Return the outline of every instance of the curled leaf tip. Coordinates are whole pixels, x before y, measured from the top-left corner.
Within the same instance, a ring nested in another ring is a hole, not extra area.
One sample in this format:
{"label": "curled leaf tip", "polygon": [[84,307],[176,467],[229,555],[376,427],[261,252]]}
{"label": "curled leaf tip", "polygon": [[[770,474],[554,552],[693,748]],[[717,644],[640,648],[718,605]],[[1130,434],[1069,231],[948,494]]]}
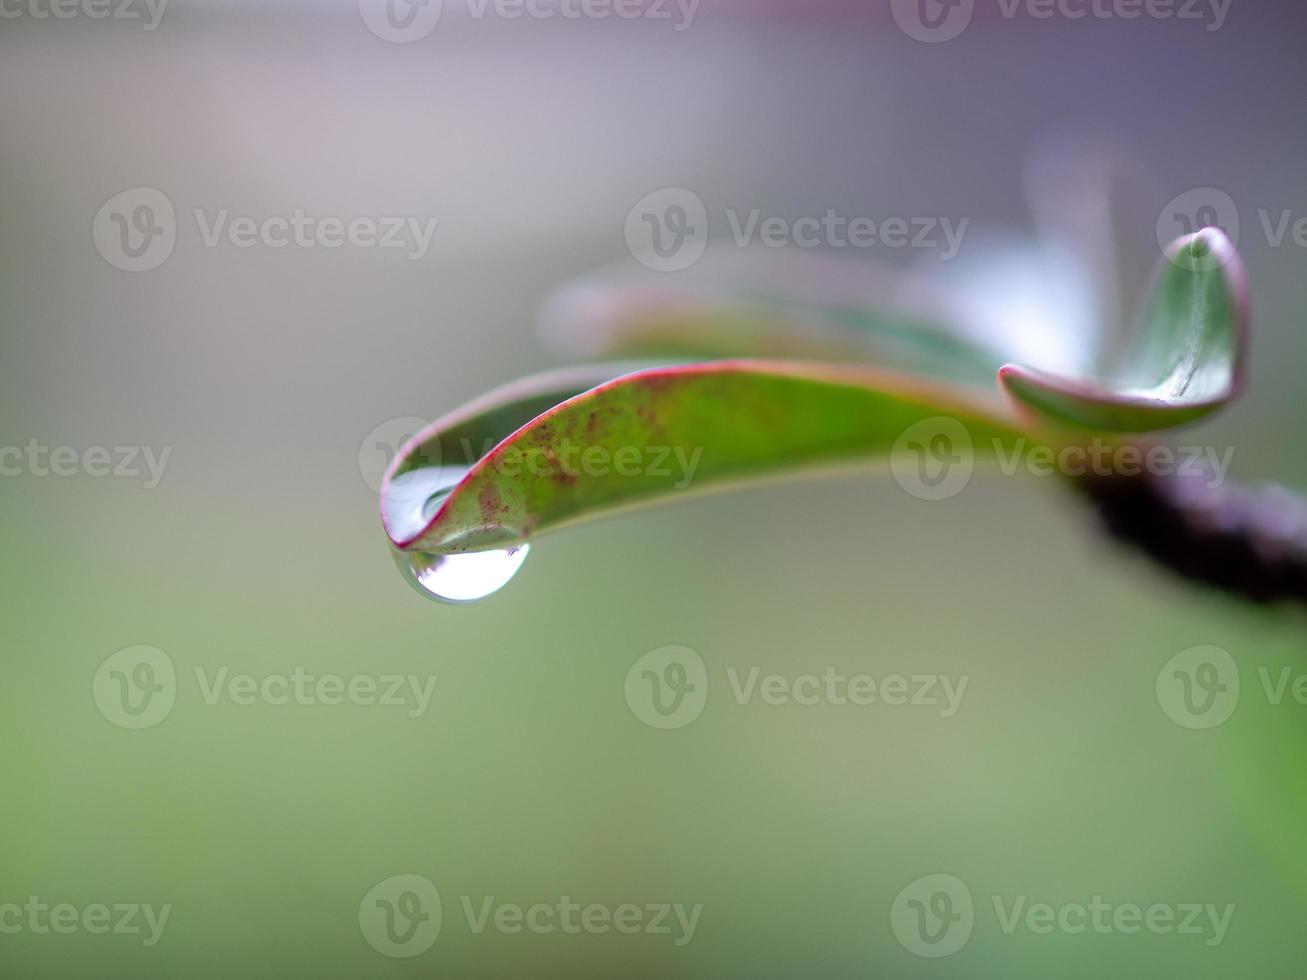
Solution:
{"label": "curled leaf tip", "polygon": [[1142,433],[1191,424],[1224,406],[1241,392],[1243,384],[1250,322],[1246,276],[1235,246],[1220,229],[1206,228],[1172,242],[1158,271],[1133,342],[1121,364],[1104,377],[1070,378],[1009,362],[998,370],[998,385],[1024,413],[1081,428],[1119,432]]}

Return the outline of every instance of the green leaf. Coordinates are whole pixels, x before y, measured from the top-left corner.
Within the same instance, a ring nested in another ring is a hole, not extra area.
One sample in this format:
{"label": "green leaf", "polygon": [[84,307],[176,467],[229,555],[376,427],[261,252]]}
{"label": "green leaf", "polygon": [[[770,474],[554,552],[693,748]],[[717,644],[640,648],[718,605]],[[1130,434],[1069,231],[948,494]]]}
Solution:
{"label": "green leaf", "polygon": [[[537,416],[525,418],[555,395],[567,395],[583,377],[555,374],[509,387],[436,424],[405,447],[382,488],[383,521],[395,547],[441,555],[509,548],[551,529],[619,509],[675,499],[727,485],[830,464],[887,455],[910,426],[943,416],[966,445],[950,447],[956,451],[986,453],[999,444],[1009,451],[1023,434],[995,401],[985,404],[948,387],[921,383],[872,368],[797,362],[729,361],[650,368],[628,373],[563,398]],[[507,436],[483,456],[463,439],[503,432]],[[442,497],[441,478],[455,485]]]}
{"label": "green leaf", "polygon": [[[383,487],[381,516],[396,548],[436,556],[514,548],[542,532],[623,508],[659,502],[731,484],[843,461],[887,455],[914,425],[946,422],[961,429],[967,453],[1001,447],[1008,452],[1033,433],[1030,446],[1083,437],[1051,433],[1051,422],[1103,433],[1152,431],[1193,421],[1225,404],[1238,390],[1247,339],[1247,291],[1238,255],[1220,232],[1209,228],[1175,243],[1159,273],[1134,346],[1108,380],[1054,373],[1047,365],[1076,367],[1099,360],[1078,335],[1059,349],[1049,297],[1077,295],[1075,289],[1036,290],[1037,283],[1077,281],[1053,252],[1034,247],[986,253],[1018,276],[986,276],[959,290],[965,301],[948,304],[917,277],[853,262],[738,254],[669,280],[604,280],[567,290],[552,308],[554,334],[582,352],[654,353],[669,350],[690,358],[740,352],[843,359],[839,364],[791,360],[727,360],[648,368],[602,364],[529,378],[492,393],[438,422],[403,449]],[[1038,352],[1043,368],[1009,362],[985,337],[1015,351]],[[995,374],[1021,415],[996,397]]]}
{"label": "green leaf", "polygon": [[996,370],[1011,357],[959,321],[956,301],[926,278],[859,258],[757,248],[709,250],[694,267],[671,276],[628,268],[605,272],[567,286],[551,299],[542,324],[548,339],[570,355],[583,357],[774,358],[873,363],[885,368],[992,391]]}
{"label": "green leaf", "polygon": [[1090,430],[1142,433],[1192,423],[1227,404],[1241,389],[1249,328],[1249,307],[1245,272],[1236,250],[1220,230],[1208,228],[1174,242],[1159,270],[1134,343],[1120,367],[1107,379],[1070,378],[1015,364],[1006,365],[999,371],[999,383],[1018,403],[1039,416]]}
{"label": "green leaf", "polygon": [[605,381],[648,365],[608,363],[579,366],[549,371],[518,380],[491,391],[436,421],[401,447],[384,478],[381,495],[381,519],[389,537],[401,548],[413,540],[429,522],[423,508],[437,488],[454,486],[486,454],[509,435],[562,402]]}

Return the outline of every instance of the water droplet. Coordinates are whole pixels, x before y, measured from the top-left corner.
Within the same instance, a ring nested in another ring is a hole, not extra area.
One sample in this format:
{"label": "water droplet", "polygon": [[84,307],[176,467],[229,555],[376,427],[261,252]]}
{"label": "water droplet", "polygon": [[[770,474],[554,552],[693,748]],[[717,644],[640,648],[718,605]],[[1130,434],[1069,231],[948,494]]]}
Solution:
{"label": "water droplet", "polygon": [[424,503],[422,509],[423,520],[430,521],[446,498],[452,493],[453,486],[438,491],[432,494]]}
{"label": "water droplet", "polygon": [[[524,544],[511,549],[450,555],[392,549],[392,555],[405,580],[425,597],[456,604],[475,602],[494,594],[510,581],[522,564],[529,550],[529,545]],[[416,536],[427,525],[467,471],[467,466],[418,468],[392,480],[382,504],[388,531],[399,538]]]}
{"label": "water droplet", "polygon": [[415,537],[428,524],[440,506],[468,471],[467,466],[446,466],[442,467],[426,467],[406,472],[392,479],[382,498],[383,519],[389,532],[397,540]]}
{"label": "water droplet", "polygon": [[426,597],[453,604],[471,603],[486,598],[503,588],[515,575],[529,552],[529,543],[508,549],[451,555],[440,555],[423,552],[407,552],[392,548],[393,557],[403,576],[418,592]]}

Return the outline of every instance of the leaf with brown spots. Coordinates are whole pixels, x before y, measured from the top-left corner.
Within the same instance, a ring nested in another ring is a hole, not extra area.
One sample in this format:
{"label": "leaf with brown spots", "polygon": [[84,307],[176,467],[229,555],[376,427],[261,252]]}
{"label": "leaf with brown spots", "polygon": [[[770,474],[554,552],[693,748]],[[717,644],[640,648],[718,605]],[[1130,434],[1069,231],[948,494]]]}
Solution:
{"label": "leaf with brown spots", "polygon": [[[1000,444],[1010,448],[1023,433],[998,397],[974,398],[961,391],[868,367],[794,362],[724,361],[629,371],[599,365],[578,373],[555,373],[515,384],[432,426],[402,450],[382,489],[383,522],[395,547],[438,554],[505,548],[524,542],[545,531],[619,509],[672,500],[719,487],[825,465],[886,456],[910,425],[942,415],[962,423],[979,452]],[[424,478],[437,461],[449,477],[434,484]],[[453,486],[446,495],[411,492],[413,487]],[[477,452],[478,438],[495,440],[486,453]],[[594,372],[608,373],[600,384]]]}

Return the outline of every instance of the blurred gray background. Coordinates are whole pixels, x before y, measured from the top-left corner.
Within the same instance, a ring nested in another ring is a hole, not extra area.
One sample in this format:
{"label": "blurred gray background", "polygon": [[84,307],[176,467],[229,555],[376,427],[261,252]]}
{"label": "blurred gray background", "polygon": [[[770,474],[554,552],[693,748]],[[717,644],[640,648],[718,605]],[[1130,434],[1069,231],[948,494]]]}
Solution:
{"label": "blurred gray background", "polygon": [[[560,283],[623,256],[626,211],[649,191],[683,185],[715,203],[777,214],[968,216],[973,232],[1029,230],[1020,172],[1029,143],[1053,124],[1111,128],[1163,175],[1156,207],[1138,218],[1147,235],[1166,201],[1192,188],[1219,187],[1238,204],[1256,311],[1252,385],[1240,404],[1200,431],[1205,443],[1235,446],[1238,475],[1307,485],[1299,453],[1304,249],[1266,240],[1257,209],[1307,218],[1301,8],[1234,0],[1219,31],[1186,20],[1006,17],[983,0],[962,36],[936,45],[906,36],[883,3],[703,3],[686,31],[658,21],[473,18],[451,0],[430,35],[403,45],[376,36],[353,4],[174,3],[153,31],[117,18],[0,19],[0,399],[4,446],[173,446],[161,482],[23,473],[1,479],[6,630],[0,720],[0,902],[171,902],[169,926],[153,947],[122,935],[0,933],[0,972],[14,976],[1020,976],[1289,975],[1300,960],[1304,711],[1263,696],[1255,669],[1301,668],[1302,618],[1294,612],[1256,610],[1173,581],[1097,539],[1085,514],[1040,481],[981,476],[953,501],[927,504],[901,492],[882,467],[761,488],[594,524],[540,541],[513,585],[483,605],[455,609],[422,602],[394,572],[359,455],[366,437],[389,418],[432,418],[504,381],[560,362],[534,332],[540,305]],[[721,677],[726,666],[770,672],[966,673],[968,700],[952,719],[916,709],[737,705]],[[663,936],[474,933],[463,920],[458,895],[529,904],[566,894],[583,901],[703,903],[695,940],[679,948]],[[285,672],[438,674],[432,708],[419,719],[376,706],[206,704],[192,671]],[[385,249],[205,246],[192,213],[435,216],[431,249],[419,262]],[[1004,934],[989,897],[1236,905],[1222,943],[1176,935]],[[715,684],[702,718],[677,732],[643,726],[623,700],[623,677],[638,656],[669,643],[696,649]],[[1244,700],[1225,726],[1190,732],[1159,711],[1154,682],[1169,657],[1200,643],[1226,648],[1241,666]],[[919,959],[894,940],[889,906],[909,881],[940,871],[967,881],[977,901],[972,940],[947,960]],[[406,872],[430,878],[444,897],[444,928],[431,950],[405,960],[380,956],[359,933],[359,903],[378,881]],[[138,643],[163,649],[178,669],[176,705],[161,725],[126,731],[96,711],[92,682],[107,656]],[[158,269],[125,273],[98,255],[90,229],[106,200],[137,186],[159,189],[177,209],[177,245]]]}

